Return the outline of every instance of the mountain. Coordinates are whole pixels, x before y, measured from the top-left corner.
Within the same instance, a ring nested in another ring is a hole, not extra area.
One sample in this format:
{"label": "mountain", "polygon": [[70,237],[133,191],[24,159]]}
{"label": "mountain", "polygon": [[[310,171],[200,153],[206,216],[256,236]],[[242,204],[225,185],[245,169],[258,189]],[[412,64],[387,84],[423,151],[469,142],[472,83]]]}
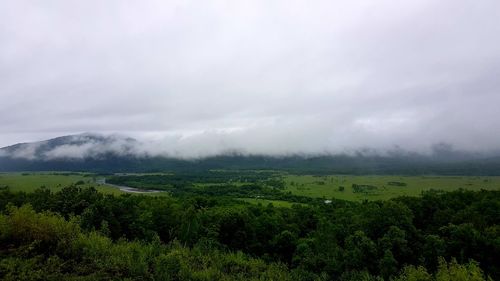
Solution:
{"label": "mountain", "polygon": [[0,149],[0,155],[9,156],[12,158],[23,158],[32,160],[36,159],[77,158],[96,157],[107,152],[128,155],[133,154],[133,149],[139,144],[136,140],[131,138],[115,135],[107,136],[89,133],[59,137],[49,140],[31,143],[21,143],[6,147]]}
{"label": "mountain", "polygon": [[465,175],[500,175],[500,158],[454,151],[448,147],[439,144],[432,155],[425,155],[414,153],[392,152],[381,155],[370,153],[357,153],[353,155],[342,154],[334,155],[292,155],[284,156],[248,155],[234,153],[189,160],[161,155],[153,155],[142,150],[140,142],[132,138],[116,135],[107,136],[96,134],[86,133],[77,135],[64,136],[40,142],[16,144],[8,147],[0,148],[0,172],[25,171],[84,171],[105,173],[120,172],[187,172],[195,170],[220,169],[261,169],[284,170],[296,173],[322,174],[331,173],[358,174],[405,174],[409,175],[422,174]]}

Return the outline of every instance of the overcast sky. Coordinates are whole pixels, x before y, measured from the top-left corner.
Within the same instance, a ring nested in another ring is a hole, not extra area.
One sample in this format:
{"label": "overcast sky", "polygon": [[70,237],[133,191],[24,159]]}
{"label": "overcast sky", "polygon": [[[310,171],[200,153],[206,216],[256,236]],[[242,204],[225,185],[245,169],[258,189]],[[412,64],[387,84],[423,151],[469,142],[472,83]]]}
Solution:
{"label": "overcast sky", "polygon": [[447,142],[460,149],[481,150],[500,149],[500,0],[428,0],[272,1],[186,1],[93,1],[42,1],[2,0],[0,4],[0,146],[84,132],[116,133],[164,143],[174,150],[216,153],[223,150],[238,149],[253,153],[332,152],[363,147],[386,149],[398,145],[409,150],[424,150],[439,142]]}

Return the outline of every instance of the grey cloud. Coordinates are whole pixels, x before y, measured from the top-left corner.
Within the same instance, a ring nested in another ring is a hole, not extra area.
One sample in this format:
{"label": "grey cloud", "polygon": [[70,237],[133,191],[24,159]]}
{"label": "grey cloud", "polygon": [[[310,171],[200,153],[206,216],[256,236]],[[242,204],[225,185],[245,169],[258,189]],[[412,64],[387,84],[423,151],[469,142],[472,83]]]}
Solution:
{"label": "grey cloud", "polygon": [[113,142],[104,144],[91,141],[91,142],[80,144],[67,144],[56,147],[43,153],[39,158],[46,160],[66,158],[75,159],[81,159],[90,157],[97,158],[107,153],[113,153],[119,155],[135,155],[132,150],[130,152],[131,147],[127,146],[126,143],[122,142],[118,140],[114,140]]}
{"label": "grey cloud", "polygon": [[[461,150],[500,150],[500,114],[498,110],[500,95],[500,4],[497,0],[421,1],[214,1],[146,1],[124,3],[120,1],[95,1],[73,2],[52,0],[47,2],[9,0],[0,3],[0,146],[82,132],[117,133],[137,138],[140,144],[126,150],[120,143],[106,147],[85,144],[64,146],[48,153],[46,157],[82,157],[108,151],[153,155],[175,155],[181,157],[195,157],[235,150],[267,154],[341,152],[367,147],[383,151],[399,146],[409,150],[431,151],[434,143],[446,142]],[[31,155],[27,149],[18,155]]]}
{"label": "grey cloud", "polygon": [[20,158],[27,159],[31,160],[39,158],[36,154],[36,152],[40,144],[41,143],[33,143],[31,144],[23,144],[14,150],[9,152],[4,152],[2,153],[13,158]]}

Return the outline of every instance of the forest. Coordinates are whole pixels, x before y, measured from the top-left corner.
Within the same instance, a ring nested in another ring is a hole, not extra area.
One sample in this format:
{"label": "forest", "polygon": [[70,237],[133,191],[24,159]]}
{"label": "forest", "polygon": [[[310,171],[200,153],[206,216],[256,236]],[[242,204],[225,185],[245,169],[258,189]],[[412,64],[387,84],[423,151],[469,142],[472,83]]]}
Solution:
{"label": "forest", "polygon": [[[384,201],[349,202],[335,199],[329,204],[314,200],[288,208],[242,202],[226,194],[208,194],[204,193],[174,196],[155,196],[102,194],[96,188],[71,185],[56,191],[41,187],[33,192],[14,192],[4,186],[0,192],[0,279],[5,280],[342,280],[498,280],[500,276],[500,191],[491,190],[442,192],[434,190],[427,191],[418,197],[403,196]],[[271,188],[257,184],[262,189]]]}

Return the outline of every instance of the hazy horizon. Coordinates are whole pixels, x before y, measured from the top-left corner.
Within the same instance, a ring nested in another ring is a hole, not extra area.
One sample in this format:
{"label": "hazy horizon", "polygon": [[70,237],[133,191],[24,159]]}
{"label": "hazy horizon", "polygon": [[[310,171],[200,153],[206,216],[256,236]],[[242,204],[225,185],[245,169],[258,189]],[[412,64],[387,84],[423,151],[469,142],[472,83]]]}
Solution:
{"label": "hazy horizon", "polygon": [[0,3],[0,147],[85,132],[126,135],[141,140],[143,150],[176,153],[181,156],[211,155],[226,151],[242,151],[249,154],[334,153],[363,149],[429,152],[437,143],[449,144],[453,149],[476,152],[500,151],[500,38],[500,2],[495,0],[475,1],[429,1],[267,1],[145,1],[129,3],[118,1],[86,1],[82,2],[54,1],[43,2],[6,0]]}
{"label": "hazy horizon", "polygon": [[398,146],[386,149],[376,149],[372,147],[360,147],[355,149],[330,151],[307,151],[277,150],[269,151],[253,149],[249,151],[243,148],[225,149],[216,146],[208,151],[205,146],[200,146],[190,143],[186,143],[182,146],[177,138],[165,138],[153,140],[147,138],[141,139],[136,139],[120,134],[105,134],[85,132],[80,134],[71,135],[33,142],[24,142],[5,147],[0,147],[0,157],[19,159],[48,161],[62,159],[80,159],[105,157],[110,153],[114,155],[126,157],[163,157],[190,160],[201,159],[220,156],[259,156],[280,158],[285,157],[299,157],[310,158],[327,156],[368,157],[411,158],[444,161],[451,160],[466,161],[475,159],[488,158],[500,156],[500,150],[481,151],[460,150],[447,143],[437,143],[423,150],[408,150]]}

